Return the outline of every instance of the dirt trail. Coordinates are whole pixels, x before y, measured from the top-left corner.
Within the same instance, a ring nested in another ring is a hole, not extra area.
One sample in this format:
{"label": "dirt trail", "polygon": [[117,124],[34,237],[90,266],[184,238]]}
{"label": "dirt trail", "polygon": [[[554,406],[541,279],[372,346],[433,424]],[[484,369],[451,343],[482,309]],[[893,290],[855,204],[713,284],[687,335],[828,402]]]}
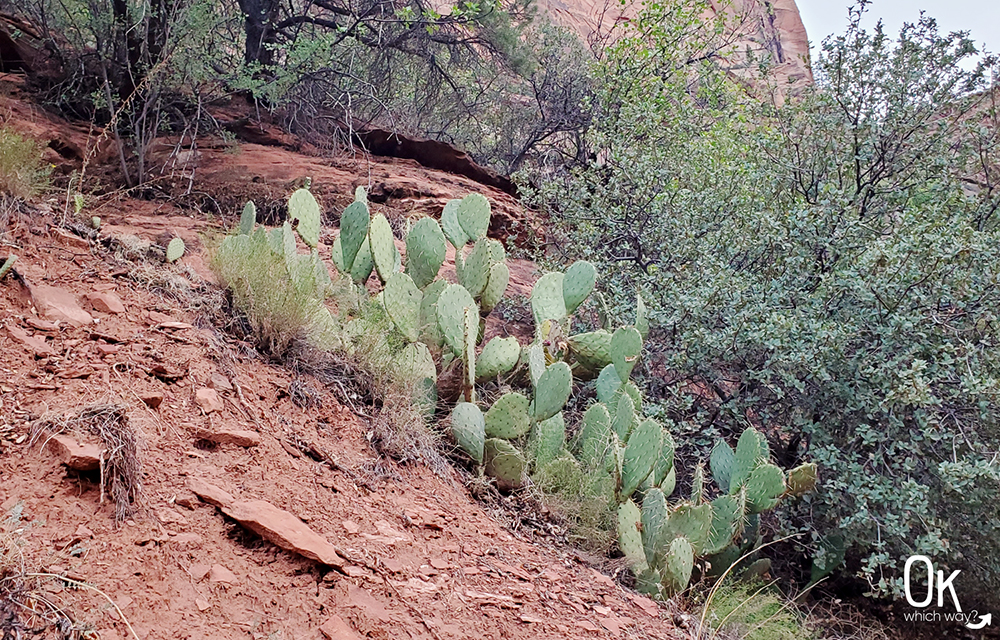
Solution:
{"label": "dirt trail", "polygon": [[[105,221],[101,234],[159,239],[166,233],[182,236],[189,252],[176,266],[140,269],[93,243],[54,228],[55,214],[30,216],[5,229],[19,256],[18,270],[35,289],[35,297],[8,277],[0,287],[0,513],[24,508],[18,531],[0,524],[0,533],[22,541],[25,558],[71,581],[49,581],[45,595],[53,604],[69,604],[75,620],[91,624],[102,640],[132,638],[126,620],[142,640],[186,638],[388,638],[681,638],[669,610],[623,588],[573,549],[505,528],[463,489],[457,474],[442,480],[423,467],[402,467],[378,458],[369,445],[366,421],[313,380],[294,380],[288,371],[241,355],[241,346],[212,329],[191,326],[198,318],[163,291],[195,288],[208,305],[216,301],[204,247],[220,234],[220,221],[174,203],[106,199],[92,210]],[[120,404],[141,436],[144,498],[141,511],[119,528],[114,525],[114,505],[101,492],[96,473],[68,470],[51,450],[27,439],[30,421],[44,415],[63,415],[97,403]],[[195,189],[238,195],[243,184],[274,184],[306,167],[313,177],[341,175],[337,188],[368,179],[350,170],[350,161],[321,161],[284,149],[244,145],[240,154],[202,151]],[[262,500],[292,515],[341,551],[342,569],[326,567],[269,543],[194,495],[190,486],[197,481],[209,482],[240,500]],[[400,215],[460,194],[471,185],[409,164],[379,162],[387,184],[398,178],[419,182],[404,198],[388,197],[384,203]],[[88,314],[93,322],[75,328],[70,321],[48,324],[59,313],[43,305],[49,286],[68,295],[69,311]],[[331,454],[341,471],[314,460],[290,443],[317,447]],[[301,409],[290,397],[304,383],[321,405]],[[47,115],[25,129],[42,137],[59,135]],[[211,437],[243,431],[237,443],[210,444]],[[260,182],[233,177],[241,165],[263,176]],[[85,581],[116,602],[125,619],[103,597],[72,582]],[[526,262],[519,277],[530,288],[532,267]]]}

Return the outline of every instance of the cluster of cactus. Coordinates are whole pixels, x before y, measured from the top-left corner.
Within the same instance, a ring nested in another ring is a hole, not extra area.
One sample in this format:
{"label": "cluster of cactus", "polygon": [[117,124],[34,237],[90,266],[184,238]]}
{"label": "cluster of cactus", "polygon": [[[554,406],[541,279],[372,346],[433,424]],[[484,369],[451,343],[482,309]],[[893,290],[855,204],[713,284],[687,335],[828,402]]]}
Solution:
{"label": "cluster of cactus", "polygon": [[[763,434],[750,427],[741,436],[735,451],[724,442],[717,443],[710,458],[711,472],[721,492],[715,499],[706,502],[704,468],[699,464],[695,471],[689,498],[669,506],[667,500],[675,488],[672,480],[660,486],[647,487],[642,493],[641,510],[631,498],[620,504],[618,514],[619,546],[636,574],[638,590],[656,597],[668,597],[686,589],[697,566],[709,576],[721,576],[738,562],[750,558],[761,543],[759,514],[777,506],[782,498],[801,495],[814,489],[817,479],[817,467],[811,463],[804,464],[785,474],[780,468],[770,463],[768,446]],[[765,559],[741,565],[750,572],[764,572],[770,563]]]}
{"label": "cluster of cactus", "polygon": [[[283,226],[268,230],[262,225],[256,226],[256,207],[252,201],[247,203],[243,210],[237,232],[225,237],[218,250],[219,259],[225,261],[227,253],[237,253],[268,248],[273,256],[284,263],[286,273],[292,285],[322,302],[330,291],[331,282],[329,274],[317,251],[320,225],[320,208],[313,195],[307,189],[299,189],[292,194],[289,200],[289,215]],[[312,250],[307,254],[300,254],[296,245],[295,232]]]}

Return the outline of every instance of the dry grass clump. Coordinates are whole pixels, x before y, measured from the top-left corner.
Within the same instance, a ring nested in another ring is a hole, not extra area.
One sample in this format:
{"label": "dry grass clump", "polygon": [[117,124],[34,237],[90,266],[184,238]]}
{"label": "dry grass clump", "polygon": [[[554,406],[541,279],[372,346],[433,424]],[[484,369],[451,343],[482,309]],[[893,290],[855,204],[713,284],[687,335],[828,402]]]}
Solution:
{"label": "dry grass clump", "polygon": [[21,135],[11,127],[4,125],[0,127],[0,192],[20,199],[29,199],[47,188],[51,168],[46,166],[41,159],[42,146],[37,142]]}
{"label": "dry grass clump", "polygon": [[142,465],[139,453],[140,445],[137,433],[131,426],[124,408],[114,404],[97,404],[86,407],[71,415],[43,417],[32,424],[32,445],[42,438],[62,433],[84,433],[98,436],[104,449],[100,473],[101,489],[101,500],[107,493],[115,503],[115,517],[117,522],[123,522],[136,514],[142,494]]}

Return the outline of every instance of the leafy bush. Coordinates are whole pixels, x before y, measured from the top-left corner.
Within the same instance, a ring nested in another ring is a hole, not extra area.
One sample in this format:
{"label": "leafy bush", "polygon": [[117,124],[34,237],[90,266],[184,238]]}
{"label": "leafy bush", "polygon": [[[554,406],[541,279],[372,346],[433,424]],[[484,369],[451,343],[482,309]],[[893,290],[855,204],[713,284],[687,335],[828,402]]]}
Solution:
{"label": "leafy bush", "polygon": [[41,159],[42,146],[33,140],[24,137],[7,125],[0,127],[0,191],[16,198],[26,199],[36,195],[47,187],[51,168],[46,166]]}
{"label": "leafy bush", "polygon": [[[821,489],[781,522],[789,530],[810,532],[815,578],[837,565],[846,546],[849,568],[881,595],[899,593],[905,557],[923,552],[949,568],[964,568],[962,589],[970,600],[988,598],[1000,584],[1000,508],[994,499],[1000,476],[994,454],[1000,433],[1000,356],[997,351],[1000,265],[997,112],[987,85],[998,77],[990,59],[970,72],[961,65],[975,49],[961,34],[940,35],[930,18],[904,28],[897,41],[853,24],[847,35],[827,41],[817,65],[818,85],[779,107],[745,99],[709,64],[698,67],[698,82],[692,82],[692,67],[662,37],[691,23],[637,20],[633,38],[609,53],[601,100],[606,117],[589,138],[601,162],[549,177],[541,196],[562,226],[555,236],[569,251],[603,264],[612,291],[639,286],[648,292],[651,322],[646,388],[662,414],[678,422],[678,450],[707,447],[715,434],[731,437],[750,422],[767,434],[780,464],[790,466],[806,453],[822,469]],[[619,313],[629,313],[621,298],[610,301]]]}

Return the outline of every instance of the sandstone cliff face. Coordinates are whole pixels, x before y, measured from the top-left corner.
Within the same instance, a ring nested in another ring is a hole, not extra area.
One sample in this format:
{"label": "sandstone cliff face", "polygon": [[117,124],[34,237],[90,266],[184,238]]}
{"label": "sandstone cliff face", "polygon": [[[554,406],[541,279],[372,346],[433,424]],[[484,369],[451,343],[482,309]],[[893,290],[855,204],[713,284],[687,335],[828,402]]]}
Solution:
{"label": "sandstone cliff face", "polygon": [[[744,53],[748,46],[756,58],[767,58],[775,67],[775,80],[779,86],[791,83],[793,87],[812,83],[812,74],[809,61],[809,43],[804,25],[794,0],[710,0],[706,19],[722,15],[738,26],[738,38],[733,48],[737,53],[730,55],[727,64],[732,72],[742,78],[753,80],[756,75],[756,62],[749,64]],[[539,0],[539,7],[551,15],[556,22],[577,31],[593,46],[612,36],[615,25],[636,15],[642,4],[636,0],[628,0],[624,5],[616,0]]]}

